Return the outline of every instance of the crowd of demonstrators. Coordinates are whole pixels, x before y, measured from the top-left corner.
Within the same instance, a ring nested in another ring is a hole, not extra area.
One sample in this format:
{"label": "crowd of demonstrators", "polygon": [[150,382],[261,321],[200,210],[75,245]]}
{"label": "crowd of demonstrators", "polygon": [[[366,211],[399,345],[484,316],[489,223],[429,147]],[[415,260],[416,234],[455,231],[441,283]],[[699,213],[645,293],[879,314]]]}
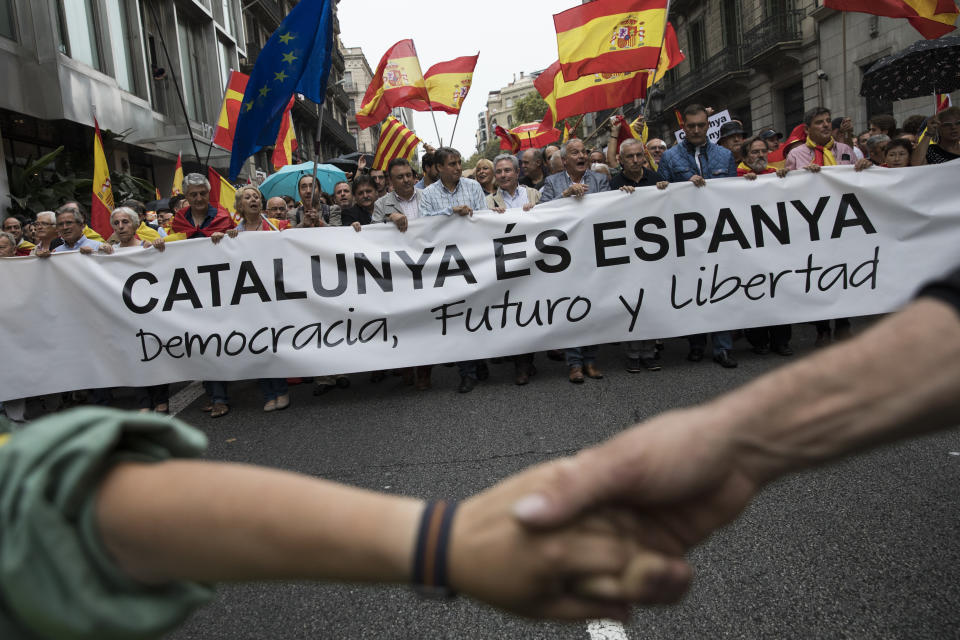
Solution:
{"label": "crowd of demonstrators", "polygon": [[[70,200],[54,211],[39,212],[33,220],[12,216],[4,219],[0,236],[0,257],[32,255],[44,258],[71,251],[106,254],[137,249],[163,251],[167,242],[206,237],[216,244],[249,231],[278,231],[349,226],[359,233],[365,225],[390,224],[403,234],[411,222],[436,216],[472,216],[478,212],[501,213],[509,209],[527,212],[544,203],[617,189],[630,193],[646,186],[664,190],[672,183],[689,182],[702,189],[712,180],[739,177],[752,181],[770,173],[784,179],[793,169],[817,173],[824,167],[851,164],[858,172],[874,166],[897,168],[945,162],[960,158],[960,108],[951,107],[930,118],[911,116],[900,129],[892,115],[875,115],[859,136],[850,120],[821,106],[808,112],[784,142],[782,134],[768,127],[750,136],[738,119],[721,126],[717,144],[708,139],[710,109],[692,104],[683,111],[683,140],[671,146],[659,138],[639,140],[642,121],[633,125],[637,136],[621,138],[619,119],[612,119],[608,148],[589,148],[581,139],[479,161],[471,178],[464,177],[461,154],[455,149],[427,147],[419,176],[407,160],[393,160],[385,170],[367,169],[362,159],[355,179],[336,183],[331,194],[321,191],[313,176],[305,173],[297,183],[297,199],[290,196],[265,198],[256,186],[238,187],[235,204],[238,221],[223,207],[210,204],[210,183],[204,175],[190,174],[183,179],[184,194],[172,197],[153,217],[139,201],[125,201],[111,215],[112,236],[106,241],[88,226],[82,205]],[[546,353],[550,359],[565,361],[569,382],[577,384],[604,377],[597,360],[599,345],[583,345]],[[736,368],[732,330],[688,336],[690,362],[704,360],[709,336],[713,361],[724,368]],[[791,325],[745,328],[743,334],[756,354],[793,355]],[[661,370],[658,340],[625,341],[626,371],[634,372]],[[290,403],[288,383],[283,379],[261,379],[265,412],[285,409]],[[228,385],[221,381],[204,381],[209,401],[203,409],[216,419],[230,412]],[[460,378],[459,392],[467,394],[490,375],[485,360],[458,362]],[[816,347],[850,337],[850,319],[816,322]],[[135,390],[141,409],[165,413],[169,406],[169,385]],[[536,372],[533,353],[513,354],[514,383],[525,386]],[[404,382],[422,390],[431,389],[432,363],[402,370]],[[313,377],[314,396],[351,385],[347,375]],[[92,396],[101,401],[110,395],[95,389]],[[387,372],[376,371],[370,379],[381,381]]]}

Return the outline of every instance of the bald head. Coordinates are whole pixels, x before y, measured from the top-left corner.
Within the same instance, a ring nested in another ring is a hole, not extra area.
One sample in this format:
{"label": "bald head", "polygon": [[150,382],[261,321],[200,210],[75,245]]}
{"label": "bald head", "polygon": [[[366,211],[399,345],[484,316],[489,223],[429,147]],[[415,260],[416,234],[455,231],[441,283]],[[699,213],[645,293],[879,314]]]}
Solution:
{"label": "bald head", "polygon": [[282,220],[287,218],[287,205],[285,200],[281,197],[276,196],[268,199],[266,209],[266,216]]}

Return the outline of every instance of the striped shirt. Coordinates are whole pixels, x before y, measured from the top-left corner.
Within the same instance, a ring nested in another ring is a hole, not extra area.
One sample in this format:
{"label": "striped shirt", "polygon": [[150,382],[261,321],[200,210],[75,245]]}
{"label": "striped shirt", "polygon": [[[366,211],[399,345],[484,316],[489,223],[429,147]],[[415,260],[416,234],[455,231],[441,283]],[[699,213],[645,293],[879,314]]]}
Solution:
{"label": "striped shirt", "polygon": [[476,211],[488,209],[485,202],[485,193],[479,183],[469,178],[461,178],[456,187],[453,191],[448,190],[439,179],[421,192],[421,211],[423,216],[452,215],[454,207],[467,206]]}

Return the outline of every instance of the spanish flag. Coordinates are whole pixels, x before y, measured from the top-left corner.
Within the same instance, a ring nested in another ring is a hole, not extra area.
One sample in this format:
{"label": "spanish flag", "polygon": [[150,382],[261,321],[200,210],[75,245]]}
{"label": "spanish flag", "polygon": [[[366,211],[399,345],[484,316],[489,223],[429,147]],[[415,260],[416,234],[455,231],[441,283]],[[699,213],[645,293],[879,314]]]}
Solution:
{"label": "spanish flag", "polygon": [[430,101],[414,44],[410,38],[397,43],[384,54],[364,97],[356,118],[361,129],[375,125],[383,121],[394,107],[407,106],[416,110],[429,110],[428,105]]}
{"label": "spanish flag", "polygon": [[[442,62],[432,66],[424,75],[425,85],[430,98],[430,105],[433,110],[458,115],[463,102],[468,94],[472,84],[472,78],[479,55],[472,56],[461,57],[450,61]],[[425,111],[430,109],[424,105],[421,109],[419,104],[416,110]]]}
{"label": "spanish flag", "polygon": [[519,150],[523,150],[533,148],[540,148],[556,142],[561,139],[561,132],[555,128],[541,129],[542,124],[534,122],[520,125],[511,129],[510,134],[518,138],[520,142]]}
{"label": "spanish flag", "polygon": [[178,158],[174,176],[171,194],[173,196],[179,195],[183,193],[182,187],[184,174],[183,175],[182,158],[182,154],[178,152]]}
{"label": "spanish flag", "polygon": [[549,130],[557,123],[566,118],[582,114],[616,108],[646,95],[648,72],[641,71],[624,74],[597,74],[577,79],[573,82],[564,82],[560,62],[555,62],[535,80],[534,86],[548,104],[549,109],[541,124],[541,130]]}
{"label": "spanish flag", "polygon": [[274,150],[272,158],[274,169],[278,170],[283,166],[292,164],[293,154],[298,148],[298,144],[292,118],[292,108],[296,97],[291,97],[289,104],[283,116],[283,119]]}
{"label": "spanish flag", "polygon": [[841,11],[858,12],[893,18],[906,18],[917,31],[926,39],[935,39],[955,30],[955,23],[960,12],[953,0],[824,0],[824,6]]}
{"label": "spanish flag", "polygon": [[110,222],[111,214],[114,208],[114,201],[108,167],[103,146],[101,133],[96,118],[94,118],[95,129],[93,185],[90,226],[101,236],[108,239],[113,233]]}
{"label": "spanish flag", "polygon": [[667,21],[667,0],[595,0],[554,15],[560,63],[564,79],[569,82],[594,73],[621,73],[656,68]]}
{"label": "spanish flag", "polygon": [[421,141],[414,133],[396,118],[391,116],[387,118],[385,123],[381,129],[379,142],[376,152],[372,168],[386,172],[389,164],[393,159],[400,158],[409,159],[416,150]]}
{"label": "spanish flag", "polygon": [[500,149],[504,151],[509,151],[513,154],[519,153],[521,146],[521,140],[518,136],[505,129],[501,126],[497,125],[494,131],[495,135],[501,138],[501,142]]}
{"label": "spanish flag", "polygon": [[232,151],[233,145],[233,140],[245,90],[249,79],[248,75],[232,70],[225,93],[214,137],[213,143],[228,151]]}
{"label": "spanish flag", "polygon": [[668,22],[664,35],[664,39],[655,73],[651,75],[648,81],[648,87],[663,79],[667,72],[679,64],[686,58],[680,49],[676,33],[672,24]]}
{"label": "spanish flag", "polygon": [[936,113],[939,113],[952,106],[952,102],[950,94],[936,94]]}
{"label": "spanish flag", "polygon": [[211,185],[209,200],[211,205],[217,208],[228,210],[235,222],[239,220],[235,206],[236,189],[232,185],[212,167],[208,167],[208,179]]}

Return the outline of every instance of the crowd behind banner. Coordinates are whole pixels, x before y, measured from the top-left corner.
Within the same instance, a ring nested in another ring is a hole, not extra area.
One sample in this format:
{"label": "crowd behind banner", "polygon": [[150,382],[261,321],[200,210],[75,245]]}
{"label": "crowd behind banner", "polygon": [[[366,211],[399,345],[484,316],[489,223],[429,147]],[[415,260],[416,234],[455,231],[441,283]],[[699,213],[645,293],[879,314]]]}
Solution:
{"label": "crowd behind banner", "polygon": [[[184,239],[206,238],[213,243],[229,242],[240,234],[253,231],[293,233],[298,229],[344,226],[360,233],[366,225],[393,225],[401,234],[413,220],[435,216],[495,215],[511,208],[527,211],[552,201],[614,190],[632,193],[641,186],[669,190],[671,183],[690,182],[701,188],[714,179],[754,179],[768,173],[784,178],[790,171],[818,172],[831,166],[852,165],[858,172],[943,163],[960,158],[960,107],[950,107],[931,117],[912,116],[900,126],[891,115],[874,116],[858,134],[849,118],[835,117],[827,108],[814,108],[788,136],[769,128],[749,135],[734,113],[709,137],[711,109],[692,104],[683,111],[683,135],[671,147],[662,139],[645,140],[640,134],[644,123],[613,119],[608,148],[589,148],[580,140],[480,160],[467,178],[457,149],[427,147],[419,175],[405,159],[392,160],[386,170],[366,168],[362,159],[357,171],[327,193],[314,189],[313,177],[306,172],[297,183],[297,199],[290,196],[265,198],[255,185],[237,187],[234,215],[210,202],[210,183],[204,175],[190,174],[183,178],[183,194],[170,198],[167,205],[151,212],[139,201],[125,201],[111,213],[112,237],[104,238],[90,228],[87,212],[78,202],[66,202],[55,211],[40,212],[29,219],[13,216],[4,219],[0,236],[0,257],[33,256],[43,259],[65,252],[104,253],[139,250],[164,251],[168,243]],[[709,335],[689,335],[687,359],[696,363],[708,356],[723,368],[736,368],[732,331],[719,331]],[[549,359],[565,362],[569,381],[574,384],[604,377],[597,361],[598,346],[584,345],[546,353]],[[793,355],[791,325],[743,329],[751,349],[758,354]],[[625,367],[628,372],[659,371],[662,343],[656,339],[624,342]],[[58,394],[32,399],[29,417],[78,401],[104,405],[111,403],[110,389],[92,389],[84,393]],[[268,378],[259,380],[266,413],[284,409],[290,405],[289,385],[310,382],[302,379]],[[214,419],[228,414],[230,405],[227,382],[205,381],[208,402],[204,408]],[[431,364],[397,371],[372,371],[371,380],[378,383],[394,372],[419,390],[431,389]],[[136,389],[142,411],[169,412],[169,384]],[[459,392],[467,393],[490,375],[486,361],[456,362],[460,376]],[[816,322],[818,348],[850,335],[850,321],[844,317]],[[536,372],[533,352],[501,359],[513,363],[514,383],[525,386]],[[314,396],[351,385],[347,375],[313,377]],[[22,422],[28,417],[26,399],[7,401],[2,406],[9,419]]]}

